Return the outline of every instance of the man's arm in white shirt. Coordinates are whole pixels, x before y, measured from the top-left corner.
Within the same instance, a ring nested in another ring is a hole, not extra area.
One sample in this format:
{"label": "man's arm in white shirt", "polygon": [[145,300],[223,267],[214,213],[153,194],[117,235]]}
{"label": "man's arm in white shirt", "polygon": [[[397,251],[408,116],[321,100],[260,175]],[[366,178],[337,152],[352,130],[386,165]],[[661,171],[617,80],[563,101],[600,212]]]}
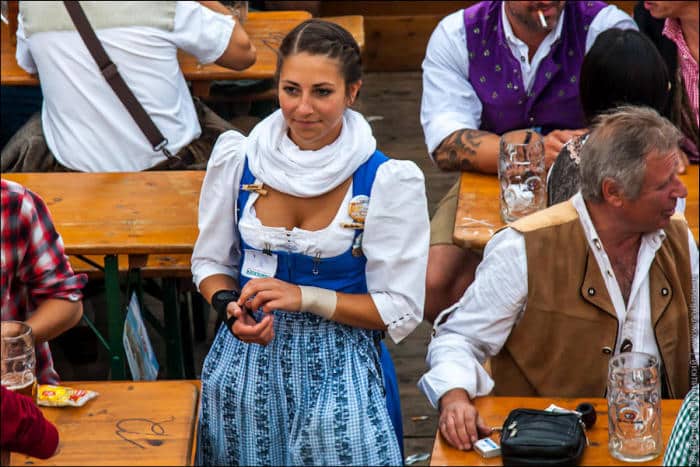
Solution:
{"label": "man's arm in white shirt", "polygon": [[[256,50],[243,26],[238,19],[235,19],[235,25],[231,34],[227,47],[215,63],[218,65],[236,70],[243,70],[251,66],[255,63],[257,54]],[[204,0],[199,2],[203,6],[223,15],[232,16],[232,14],[220,1],[208,1]]]}
{"label": "man's arm in white shirt", "polygon": [[495,159],[483,161],[482,153],[498,153],[498,136],[491,133],[479,130],[482,105],[475,91],[469,81],[469,65],[463,21],[463,9],[444,18],[438,25],[432,34],[426,50],[426,55],[422,65],[423,73],[423,91],[421,105],[421,121],[429,153],[439,168],[446,171],[466,170],[470,171],[495,172],[496,168]]}
{"label": "man's arm in white shirt", "polygon": [[[473,171],[496,174],[500,135],[478,129],[481,122],[482,105],[475,91],[469,81],[469,63],[466,46],[466,36],[462,17],[463,9],[448,16],[441,21],[431,36],[423,63],[423,92],[421,106],[421,120],[429,153],[438,167],[446,171]],[[545,137],[547,167],[553,162],[565,142],[583,132],[580,130],[555,130]]]}
{"label": "man's arm in white shirt", "polygon": [[444,322],[435,326],[436,332],[428,348],[427,362],[430,369],[417,384],[436,408],[440,399],[450,389],[463,388],[472,398],[488,394],[493,387],[493,381],[482,366],[486,359],[498,353],[507,339],[514,325],[520,316],[527,298],[527,264],[524,237],[513,229],[505,229],[494,236],[486,247],[483,260],[477,269],[475,280],[458,302],[446,310],[435,321],[440,323],[443,317],[449,315]]}
{"label": "man's arm in white shirt", "polygon": [[[463,9],[442,20],[431,36],[423,63],[423,93],[421,107],[421,121],[429,154],[440,169],[447,171],[475,171],[493,173],[497,171],[499,135],[485,131],[479,130],[482,105],[469,81],[469,62],[466,47],[466,38],[463,22]],[[612,27],[637,29],[634,22],[626,13],[611,5],[602,10],[594,19],[587,37],[586,46],[587,51],[599,33]],[[545,137],[547,166],[554,161],[565,142],[581,133],[581,129],[563,129],[553,131]]]}
{"label": "man's arm in white shirt", "polygon": [[436,334],[429,346],[427,359],[430,369],[417,384],[440,413],[439,430],[451,445],[464,450],[470,449],[478,438],[490,435],[490,430],[470,400],[488,394],[495,384],[482,366],[487,358],[499,352],[524,308],[527,296],[527,266],[524,240],[521,234],[511,229],[506,229],[493,237],[486,247],[484,259],[477,270],[476,279],[459,302],[446,310],[435,322],[440,323],[443,317],[447,318],[446,322],[436,325]]}

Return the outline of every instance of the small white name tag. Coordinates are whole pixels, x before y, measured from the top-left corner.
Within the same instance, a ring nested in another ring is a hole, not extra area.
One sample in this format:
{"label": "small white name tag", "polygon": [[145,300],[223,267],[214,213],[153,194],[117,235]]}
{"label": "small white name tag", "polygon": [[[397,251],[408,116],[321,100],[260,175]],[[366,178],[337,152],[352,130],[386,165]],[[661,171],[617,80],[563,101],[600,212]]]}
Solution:
{"label": "small white name tag", "polygon": [[267,254],[257,250],[245,249],[244,252],[244,259],[241,272],[242,275],[249,278],[263,278],[274,277],[277,269],[277,255],[273,253],[271,254]]}

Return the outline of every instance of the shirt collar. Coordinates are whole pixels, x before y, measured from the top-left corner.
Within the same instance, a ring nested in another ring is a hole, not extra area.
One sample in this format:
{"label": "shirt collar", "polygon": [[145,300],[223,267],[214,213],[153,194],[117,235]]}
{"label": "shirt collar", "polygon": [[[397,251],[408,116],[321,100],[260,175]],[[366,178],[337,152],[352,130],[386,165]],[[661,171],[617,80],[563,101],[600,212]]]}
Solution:
{"label": "shirt collar", "polygon": [[[525,45],[525,43],[514,34],[505,10],[505,2],[502,2],[501,7],[501,16],[505,38],[512,44],[517,45]],[[547,44],[551,44],[555,42],[560,38],[563,26],[563,22],[565,11],[562,11],[561,15],[560,15],[556,26],[545,38],[540,46]]]}
{"label": "shirt collar", "polygon": [[674,43],[678,50],[679,58],[686,56],[691,62],[695,63],[687,43],[684,37],[680,21],[676,18],[666,18],[662,32],[662,35],[666,37]]}
{"label": "shirt collar", "polygon": [[[578,212],[580,221],[584,230],[585,235],[591,249],[596,250],[602,250],[602,243],[599,238],[597,232],[588,212],[585,202],[580,191],[570,199],[573,205]],[[666,237],[666,233],[662,228],[655,231],[646,233],[642,235],[642,242],[648,244],[655,251],[660,247]]]}
{"label": "shirt collar", "polygon": [[666,18],[664,22],[664,26],[662,31],[662,35],[670,39],[676,44],[680,40],[684,42],[680,21],[676,18]]}

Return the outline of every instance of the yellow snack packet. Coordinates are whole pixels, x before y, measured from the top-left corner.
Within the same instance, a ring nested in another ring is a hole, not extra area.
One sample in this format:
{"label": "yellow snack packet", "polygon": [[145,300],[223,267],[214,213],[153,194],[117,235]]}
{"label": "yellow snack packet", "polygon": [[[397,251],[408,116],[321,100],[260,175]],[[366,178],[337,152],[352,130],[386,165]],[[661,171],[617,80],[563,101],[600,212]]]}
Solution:
{"label": "yellow snack packet", "polygon": [[90,390],[74,389],[69,387],[50,385],[39,385],[37,399],[39,406],[56,407],[71,406],[78,407],[83,406],[87,401],[96,397],[98,393]]}

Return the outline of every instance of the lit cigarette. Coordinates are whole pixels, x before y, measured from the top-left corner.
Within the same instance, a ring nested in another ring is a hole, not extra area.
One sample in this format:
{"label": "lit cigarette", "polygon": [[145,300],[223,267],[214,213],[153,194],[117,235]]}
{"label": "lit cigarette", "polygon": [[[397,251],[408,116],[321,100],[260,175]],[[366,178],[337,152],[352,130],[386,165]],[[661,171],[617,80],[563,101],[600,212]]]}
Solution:
{"label": "lit cigarette", "polygon": [[542,28],[545,29],[547,28],[547,23],[544,15],[542,11],[540,10],[537,11],[539,18]]}

